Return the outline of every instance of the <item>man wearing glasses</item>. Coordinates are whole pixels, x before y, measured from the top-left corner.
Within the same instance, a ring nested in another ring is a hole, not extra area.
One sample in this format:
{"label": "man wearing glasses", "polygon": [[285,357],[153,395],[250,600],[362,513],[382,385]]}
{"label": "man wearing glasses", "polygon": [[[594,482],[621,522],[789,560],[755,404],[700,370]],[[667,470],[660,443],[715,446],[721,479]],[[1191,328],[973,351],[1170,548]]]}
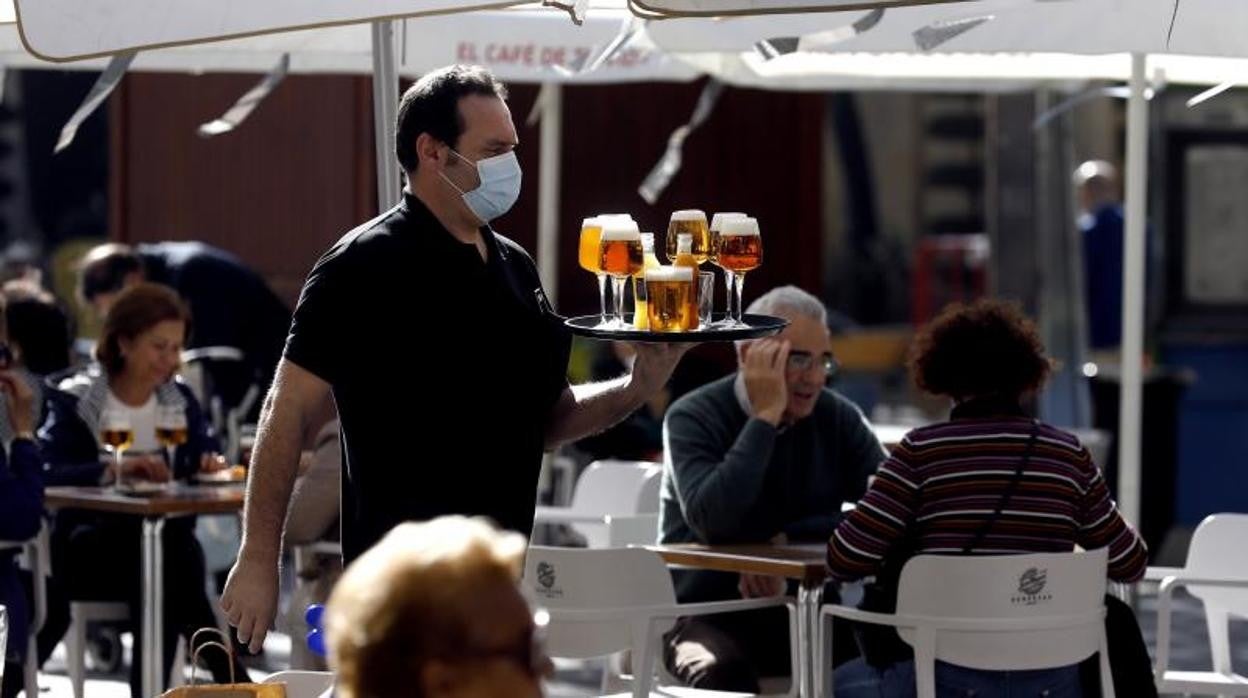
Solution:
{"label": "man wearing glasses", "polygon": [[[835,370],[825,307],[818,299],[794,286],[773,289],[754,302],[746,312],[782,316],[791,324],[775,338],[738,343],[739,372],[685,395],[668,410],[664,429],[665,455],[660,512],[660,542],[710,544],[827,541],[840,518],[842,502],[856,502],[886,454],[858,407],[825,385]],[[698,688],[758,693],[759,677],[782,676],[789,672],[788,618],[784,608],[681,619],[666,639],[664,659],[669,671],[682,682]],[[680,602],[702,602],[775,595],[785,592],[784,579],[696,570],[674,572]]]}

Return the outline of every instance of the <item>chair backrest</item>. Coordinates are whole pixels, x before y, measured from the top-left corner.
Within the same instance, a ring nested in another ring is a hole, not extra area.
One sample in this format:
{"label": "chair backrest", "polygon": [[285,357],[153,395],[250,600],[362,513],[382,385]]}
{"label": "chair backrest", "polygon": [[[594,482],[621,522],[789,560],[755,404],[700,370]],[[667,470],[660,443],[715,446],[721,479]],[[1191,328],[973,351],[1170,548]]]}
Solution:
{"label": "chair backrest", "polygon": [[[1219,513],[1206,517],[1194,532],[1189,549],[1184,572],[1190,576],[1227,578],[1248,580],[1248,555],[1244,554],[1248,533],[1248,514]],[[1248,616],[1248,589],[1218,588],[1191,584],[1188,591],[1207,605],[1219,607],[1240,616]]]}
{"label": "chair backrest", "polygon": [[[1017,628],[1002,628],[1006,632],[941,631],[936,644],[936,658],[961,666],[986,670],[1017,670],[1051,668],[1078,663],[1098,650],[1103,629],[1103,599],[1106,587],[1107,552],[1103,549],[1085,552],[987,556],[956,556],[922,555],[912,558],[903,569],[898,589],[897,613],[953,620],[1017,621]],[[1087,625],[1057,629],[1028,629],[1028,623],[1058,616],[1087,616]],[[914,644],[914,631],[901,631],[902,638]]]}
{"label": "chair backrest", "polygon": [[627,515],[658,512],[661,465],[649,462],[615,461],[598,461],[589,465],[579,478],[572,498],[571,510],[598,515]]}
{"label": "chair backrest", "polygon": [[290,670],[277,672],[265,678],[262,683],[268,684],[281,683],[285,684],[286,698],[319,698],[334,684],[334,674],[329,672]]}
{"label": "chair backrest", "polygon": [[[590,549],[531,546],[527,553],[522,589],[533,605],[552,611],[552,619],[547,631],[547,647],[552,656],[578,658],[602,656],[631,647],[632,624],[645,616],[629,609],[674,605],[676,601],[672,580],[664,562],[656,553],[638,548]],[[561,611],[599,611],[607,613],[603,620],[562,620],[557,613]]]}

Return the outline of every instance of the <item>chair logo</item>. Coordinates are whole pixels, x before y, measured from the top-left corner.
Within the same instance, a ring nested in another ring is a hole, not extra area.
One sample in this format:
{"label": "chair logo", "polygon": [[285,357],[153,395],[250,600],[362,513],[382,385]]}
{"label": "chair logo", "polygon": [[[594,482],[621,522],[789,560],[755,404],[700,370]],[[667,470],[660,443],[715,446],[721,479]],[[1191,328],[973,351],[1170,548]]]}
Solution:
{"label": "chair logo", "polygon": [[554,566],[548,562],[544,561],[540,561],[536,568],[536,576],[539,587],[535,590],[538,595],[548,599],[561,598],[563,595],[562,589],[556,587],[557,578]]}
{"label": "chair logo", "polygon": [[1017,605],[1031,605],[1052,600],[1052,595],[1044,592],[1047,582],[1047,569],[1033,568],[1026,569],[1019,577],[1017,594],[1011,598],[1011,602]]}
{"label": "chair logo", "polygon": [[542,561],[537,565],[537,576],[539,584],[546,589],[551,589],[554,585],[556,580],[556,576],[554,568],[550,563]]}

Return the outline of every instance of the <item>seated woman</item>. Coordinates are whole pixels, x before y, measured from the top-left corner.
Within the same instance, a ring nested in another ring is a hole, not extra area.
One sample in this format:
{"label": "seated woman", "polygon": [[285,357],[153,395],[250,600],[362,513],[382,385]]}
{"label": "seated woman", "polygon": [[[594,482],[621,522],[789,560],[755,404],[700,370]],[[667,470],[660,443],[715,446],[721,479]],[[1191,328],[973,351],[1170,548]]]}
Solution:
{"label": "seated woman", "polygon": [[[35,536],[41,526],[42,502],[41,461],[33,433],[35,402],[33,393],[19,375],[5,367],[0,372],[0,392],[4,393],[5,419],[0,426],[0,431],[7,432],[8,452],[0,448],[0,540],[8,542],[25,541]],[[25,592],[19,578],[15,560],[19,548],[0,549],[0,605],[6,609],[8,624],[7,648],[3,656],[5,681],[0,682],[0,696],[10,698],[22,690],[22,668],[27,646],[29,611]],[[7,346],[0,341],[0,354],[7,352]]]}
{"label": "seated woman", "polygon": [[[828,565],[833,577],[845,581],[877,574],[909,555],[933,552],[944,554],[999,554],[1073,551],[1075,544],[1085,549],[1108,548],[1109,578],[1127,583],[1143,576],[1147,562],[1143,540],[1120,515],[1099,469],[1075,436],[1027,417],[1020,404],[1043,386],[1051,367],[1034,326],[1015,305],[987,299],[968,306],[953,305],[917,334],[908,363],[918,388],[953,400],[949,421],[910,431],[879,469],[862,500],[836,529],[828,545]],[[1078,666],[1032,671],[996,672],[974,670],[938,662],[936,673],[938,696],[1008,695],[1035,695],[1073,697],[1082,696]],[[836,697],[915,695],[913,659],[878,667],[858,658],[835,670]]]}
{"label": "seated woman", "polygon": [[[47,393],[47,415],[39,433],[48,485],[109,485],[117,479],[163,482],[224,466],[205,418],[190,390],[175,378],[189,321],[188,311],[174,292],[156,284],[140,284],[121,294],[106,316],[96,355],[99,362],[57,380]],[[53,569],[69,599],[125,601],[130,604],[137,647],[142,646],[141,631],[140,520],[126,516],[63,511],[57,515],[52,538]],[[164,666],[167,673],[179,635],[186,637],[201,627],[216,627],[217,623],[206,594],[203,553],[193,534],[194,517],[171,518],[163,532],[165,620]],[[133,429],[133,443],[123,459],[120,472],[100,443],[101,421],[104,412],[125,416]],[[179,411],[185,418],[188,439],[175,450],[170,464],[155,435],[159,410]],[[203,654],[216,680],[229,681],[228,661],[211,651]],[[139,661],[131,665],[132,695],[139,696]]]}
{"label": "seated woman", "polygon": [[534,636],[539,630],[516,584],[523,562],[525,540],[518,534],[500,531],[484,519],[450,516],[426,522],[400,524],[348,567],[331,597],[325,616],[330,665],[338,676],[338,698],[363,698],[401,696],[416,698],[541,698],[541,680],[551,674],[554,668]]}

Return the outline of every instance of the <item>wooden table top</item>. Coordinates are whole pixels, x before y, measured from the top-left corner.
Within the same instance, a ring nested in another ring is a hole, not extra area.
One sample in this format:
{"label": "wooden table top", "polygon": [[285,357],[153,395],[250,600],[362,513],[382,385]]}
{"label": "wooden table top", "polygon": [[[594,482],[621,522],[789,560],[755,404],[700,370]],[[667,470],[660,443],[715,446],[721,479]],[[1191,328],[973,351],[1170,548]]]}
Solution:
{"label": "wooden table top", "polygon": [[115,491],[110,487],[50,487],[45,490],[45,506],[50,509],[76,509],[146,516],[154,516],[233,513],[241,510],[244,502],[244,489],[240,486],[211,486],[178,484],[166,491],[154,496],[130,496]]}
{"label": "wooden table top", "polygon": [[825,563],[826,545],[821,544],[789,544],[785,545],[755,544],[727,545],[675,544],[644,546],[649,550],[658,553],[667,563],[717,571],[781,576],[802,581],[808,584],[821,583],[827,576]]}

